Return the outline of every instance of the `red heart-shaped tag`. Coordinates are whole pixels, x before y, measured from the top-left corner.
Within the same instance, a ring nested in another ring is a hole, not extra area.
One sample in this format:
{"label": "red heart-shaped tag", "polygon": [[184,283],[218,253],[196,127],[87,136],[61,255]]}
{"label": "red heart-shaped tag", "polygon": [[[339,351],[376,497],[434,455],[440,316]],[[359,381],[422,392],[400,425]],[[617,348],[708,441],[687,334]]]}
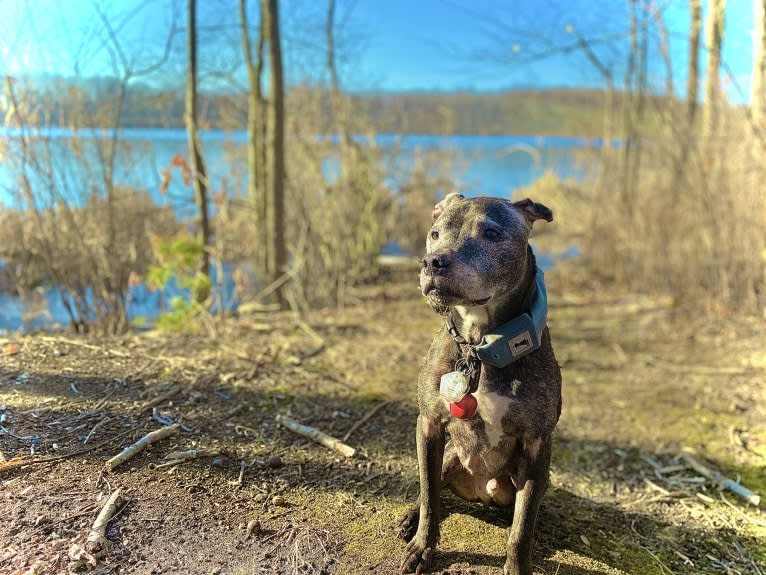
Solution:
{"label": "red heart-shaped tag", "polygon": [[471,419],[476,412],[477,408],[477,401],[474,395],[468,393],[459,402],[452,402],[449,404],[451,416],[461,419]]}

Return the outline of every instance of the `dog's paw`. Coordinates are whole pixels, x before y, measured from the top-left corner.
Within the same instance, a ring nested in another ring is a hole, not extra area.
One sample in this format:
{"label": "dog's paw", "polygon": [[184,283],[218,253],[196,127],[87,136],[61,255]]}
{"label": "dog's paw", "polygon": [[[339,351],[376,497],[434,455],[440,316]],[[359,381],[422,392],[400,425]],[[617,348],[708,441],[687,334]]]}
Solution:
{"label": "dog's paw", "polygon": [[419,522],[419,505],[414,505],[402,515],[398,523],[398,537],[403,540],[409,542],[414,538]]}
{"label": "dog's paw", "polygon": [[406,546],[404,557],[400,566],[400,574],[414,573],[418,575],[425,573],[429,570],[436,544],[435,543],[424,543],[420,538],[416,537]]}

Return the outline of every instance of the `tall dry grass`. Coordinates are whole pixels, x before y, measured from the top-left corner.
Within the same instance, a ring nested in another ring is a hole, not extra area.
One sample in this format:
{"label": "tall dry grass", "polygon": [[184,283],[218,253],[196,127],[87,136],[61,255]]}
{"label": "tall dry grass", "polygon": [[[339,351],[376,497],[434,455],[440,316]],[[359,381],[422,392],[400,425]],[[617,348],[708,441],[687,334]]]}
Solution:
{"label": "tall dry grass", "polygon": [[723,125],[713,138],[703,138],[694,127],[687,127],[678,107],[655,107],[650,113],[660,117],[665,127],[660,131],[640,133],[627,154],[624,145],[604,148],[588,182],[581,184],[555,182],[550,176],[523,193],[537,193],[540,201],[547,202],[554,209],[557,229],[581,249],[580,268],[590,277],[622,291],[669,293],[679,305],[693,305],[713,313],[766,314],[766,192],[762,184],[766,179],[766,153],[762,134],[754,131],[742,110],[730,110],[723,119]]}

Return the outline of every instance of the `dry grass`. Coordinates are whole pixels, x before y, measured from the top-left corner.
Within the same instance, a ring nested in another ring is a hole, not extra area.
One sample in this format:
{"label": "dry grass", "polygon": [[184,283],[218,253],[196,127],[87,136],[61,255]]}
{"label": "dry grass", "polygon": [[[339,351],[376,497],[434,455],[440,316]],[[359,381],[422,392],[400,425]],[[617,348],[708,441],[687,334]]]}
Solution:
{"label": "dry grass", "polygon": [[581,248],[583,269],[592,279],[630,292],[670,294],[678,305],[693,304],[710,313],[741,313],[761,315],[766,309],[766,198],[759,184],[766,175],[763,146],[742,118],[732,115],[719,135],[706,143],[693,132],[678,127],[683,122],[663,110],[654,110],[669,126],[663,134],[640,138],[626,154],[625,146],[603,149],[598,167],[583,186],[548,176],[527,190],[520,190],[551,206],[556,214],[556,228]]}

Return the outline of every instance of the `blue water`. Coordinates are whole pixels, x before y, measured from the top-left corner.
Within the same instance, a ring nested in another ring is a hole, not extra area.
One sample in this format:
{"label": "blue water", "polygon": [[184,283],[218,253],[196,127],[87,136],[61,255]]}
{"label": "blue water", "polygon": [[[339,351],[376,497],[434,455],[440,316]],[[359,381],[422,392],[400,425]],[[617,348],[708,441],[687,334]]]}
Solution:
{"label": "blue water", "polygon": [[[558,136],[450,136],[412,135],[402,136],[383,134],[375,137],[375,145],[391,155],[386,160],[388,185],[395,189],[403,182],[424,153],[436,152],[451,157],[449,174],[467,196],[483,195],[509,197],[514,189],[528,185],[550,170],[565,178],[583,179],[586,168],[576,156],[583,150],[600,148],[601,141]],[[171,205],[180,217],[189,218],[196,214],[192,190],[183,184],[178,170],[172,170],[173,178],[167,191],[161,193],[162,172],[176,155],[187,156],[186,132],[181,130],[143,129],[122,129],[116,133],[118,144],[115,168],[116,185],[148,190],[157,205]],[[56,165],[55,188],[59,197],[76,204],[84,202],[86,194],[81,193],[100,183],[102,166],[97,160],[105,138],[116,134],[107,130],[73,132],[64,128],[49,128],[36,133],[39,152],[50,155]],[[228,191],[247,184],[245,162],[232,160],[232,151],[241,154],[246,144],[246,134],[241,132],[206,131],[201,133],[211,190],[220,189],[225,178]],[[48,311],[25,323],[22,318],[29,305],[16,297],[0,293],[0,330],[36,329],[54,324],[66,325],[68,321],[59,290],[52,288],[39,296],[38,308]],[[160,294],[138,286],[130,294],[129,316],[151,319],[160,313]],[[25,206],[18,192],[19,174],[8,160],[0,159],[0,204],[16,207]],[[0,127],[0,139],[12,152],[18,141],[19,130]],[[69,141],[75,135],[80,143],[80,156],[90,168],[83,169],[83,162],[75,161]],[[329,157],[324,166],[325,178],[332,180],[337,169]],[[223,297],[227,307],[236,304],[230,299],[231,289],[228,278]],[[162,296],[166,302],[178,292],[170,285]],[[43,186],[47,183],[30,173],[33,186]],[[397,253],[396,245],[386,247],[386,253]],[[360,143],[370,143],[366,138],[358,137]]]}

